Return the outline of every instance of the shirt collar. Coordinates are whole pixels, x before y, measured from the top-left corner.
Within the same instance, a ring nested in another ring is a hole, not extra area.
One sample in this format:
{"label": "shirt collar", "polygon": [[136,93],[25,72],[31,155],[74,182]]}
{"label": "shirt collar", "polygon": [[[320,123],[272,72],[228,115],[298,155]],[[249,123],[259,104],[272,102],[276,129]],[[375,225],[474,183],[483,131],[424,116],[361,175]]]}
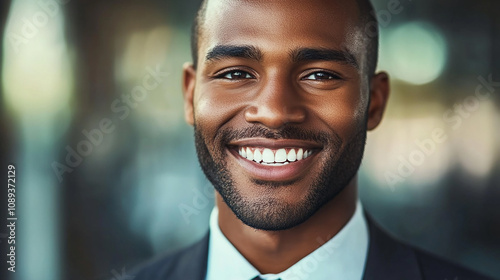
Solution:
{"label": "shirt collar", "polygon": [[216,206],[212,211],[210,221],[210,230],[207,273],[207,280],[236,279],[249,280],[258,275],[265,280],[272,280],[277,279],[286,280],[329,279],[358,280],[362,278],[368,249],[368,230],[361,203],[357,201],[355,213],[344,227],[332,238],[326,242],[318,238],[318,242],[323,245],[286,270],[278,274],[270,274],[260,275],[256,268],[251,265],[228,240],[221,231],[218,224],[218,210]]}

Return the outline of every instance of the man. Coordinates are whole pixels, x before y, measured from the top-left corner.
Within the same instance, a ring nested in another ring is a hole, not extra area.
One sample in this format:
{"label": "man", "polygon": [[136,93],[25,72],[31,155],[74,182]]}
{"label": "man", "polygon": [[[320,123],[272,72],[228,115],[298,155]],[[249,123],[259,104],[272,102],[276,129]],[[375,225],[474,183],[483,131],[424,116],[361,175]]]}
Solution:
{"label": "man", "polygon": [[375,73],[377,59],[378,37],[371,4],[364,0],[288,0],[210,0],[203,3],[196,21],[193,37],[193,64],[185,64],[183,83],[186,121],[194,127],[196,148],[202,169],[216,190],[216,209],[212,212],[210,232],[204,239],[189,248],[151,263],[139,270],[135,279],[267,279],[271,280],[314,279],[487,279],[393,240],[377,228],[364,213],[358,200],[356,175],[362,159],[367,131],[376,128],[380,122],[389,96],[389,80],[386,73]]}

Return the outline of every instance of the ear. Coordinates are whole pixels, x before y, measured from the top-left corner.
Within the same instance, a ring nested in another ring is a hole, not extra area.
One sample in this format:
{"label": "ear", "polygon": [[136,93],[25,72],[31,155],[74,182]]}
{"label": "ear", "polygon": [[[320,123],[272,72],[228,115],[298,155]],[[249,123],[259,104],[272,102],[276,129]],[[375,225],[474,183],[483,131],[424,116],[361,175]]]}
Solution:
{"label": "ear", "polygon": [[191,63],[186,62],[183,66],[183,85],[182,85],[184,100],[184,109],[185,119],[188,124],[194,125],[194,106],[193,102],[194,92],[196,81],[196,71]]}
{"label": "ear", "polygon": [[368,112],[367,129],[372,130],[376,128],[382,120],[383,114],[385,110],[389,96],[390,90],[389,82],[389,78],[388,74],[384,72],[381,72],[374,75],[371,80],[370,87],[370,102]]}

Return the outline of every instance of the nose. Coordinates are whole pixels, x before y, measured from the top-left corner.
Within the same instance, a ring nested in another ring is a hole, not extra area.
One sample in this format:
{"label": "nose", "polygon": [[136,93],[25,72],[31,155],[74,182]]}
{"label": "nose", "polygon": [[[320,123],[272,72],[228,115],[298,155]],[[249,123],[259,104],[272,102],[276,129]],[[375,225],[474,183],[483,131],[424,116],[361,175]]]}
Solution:
{"label": "nose", "polygon": [[263,85],[251,106],[248,107],[245,112],[245,118],[247,122],[254,123],[259,123],[271,129],[276,129],[290,123],[303,123],[306,117],[306,111],[304,102],[301,99],[297,91],[293,86],[292,83],[283,79],[272,79]]}

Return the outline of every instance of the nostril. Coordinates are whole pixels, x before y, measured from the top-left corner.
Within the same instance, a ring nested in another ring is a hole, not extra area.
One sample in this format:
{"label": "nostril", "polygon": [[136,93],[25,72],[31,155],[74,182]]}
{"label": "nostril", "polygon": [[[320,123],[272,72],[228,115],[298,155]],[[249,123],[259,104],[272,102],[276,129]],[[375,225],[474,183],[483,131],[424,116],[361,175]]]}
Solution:
{"label": "nostril", "polygon": [[277,106],[273,107],[271,106],[261,105],[260,107],[256,106],[252,106],[246,109],[245,114],[245,118],[247,122],[254,123],[260,123],[270,128],[278,128],[288,123],[299,123],[304,122],[306,117],[306,113],[304,109],[299,107],[295,108],[291,108],[288,106]]}

